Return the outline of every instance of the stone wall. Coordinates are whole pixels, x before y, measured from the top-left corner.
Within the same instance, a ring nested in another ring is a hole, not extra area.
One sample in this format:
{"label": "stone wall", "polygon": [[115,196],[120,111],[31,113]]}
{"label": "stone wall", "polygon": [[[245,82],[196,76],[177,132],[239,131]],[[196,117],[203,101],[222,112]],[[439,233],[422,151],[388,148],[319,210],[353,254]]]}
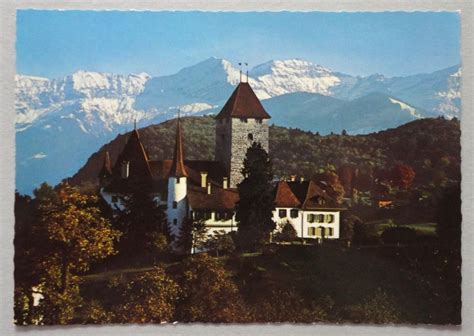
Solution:
{"label": "stone wall", "polygon": [[226,169],[229,179],[229,188],[235,188],[242,181],[243,177],[241,172],[247,149],[251,146],[253,142],[259,142],[268,153],[269,149],[269,131],[268,120],[264,119],[259,122],[259,120],[251,118],[244,119],[236,118],[217,119],[216,128],[216,137],[215,160],[223,163]]}
{"label": "stone wall", "polygon": [[232,138],[229,175],[230,179],[230,187],[233,188],[242,181],[243,177],[241,171],[243,167],[243,163],[246,155],[247,149],[251,146],[253,142],[261,143],[264,149],[268,152],[269,150],[269,132],[268,121],[264,119],[260,122],[255,119],[249,118],[245,121],[238,118],[233,118],[232,123],[231,138]]}

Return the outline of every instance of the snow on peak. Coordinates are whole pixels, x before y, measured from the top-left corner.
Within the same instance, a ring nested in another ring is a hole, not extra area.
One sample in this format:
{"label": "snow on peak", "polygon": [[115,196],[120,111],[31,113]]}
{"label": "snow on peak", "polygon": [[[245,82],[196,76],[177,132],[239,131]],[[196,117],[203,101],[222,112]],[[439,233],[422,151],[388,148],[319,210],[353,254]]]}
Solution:
{"label": "snow on peak", "polygon": [[341,80],[328,69],[308,61],[297,59],[289,59],[287,60],[275,60],[264,63],[253,68],[250,72],[250,77],[249,81],[259,98],[263,99],[287,93],[298,92],[310,92],[331,95],[331,88],[339,84]]}
{"label": "snow on peak", "polygon": [[390,97],[389,100],[394,104],[398,104],[402,110],[403,110],[407,112],[412,116],[418,119],[422,118],[421,114],[414,108],[405,103]]}

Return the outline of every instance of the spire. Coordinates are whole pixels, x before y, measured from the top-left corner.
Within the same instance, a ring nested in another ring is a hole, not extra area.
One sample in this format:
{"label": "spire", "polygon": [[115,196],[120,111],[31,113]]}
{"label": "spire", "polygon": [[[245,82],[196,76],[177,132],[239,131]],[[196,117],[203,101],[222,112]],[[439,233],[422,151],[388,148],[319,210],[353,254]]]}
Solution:
{"label": "spire", "polygon": [[178,115],[177,124],[175,144],[173,161],[170,172],[170,176],[177,177],[187,177],[188,175],[185,168],[184,161],[184,157],[182,139],[181,133],[180,116],[178,110]]}
{"label": "spire", "polygon": [[106,177],[112,175],[112,168],[111,163],[110,156],[108,151],[105,152],[104,162],[100,172],[100,177]]}

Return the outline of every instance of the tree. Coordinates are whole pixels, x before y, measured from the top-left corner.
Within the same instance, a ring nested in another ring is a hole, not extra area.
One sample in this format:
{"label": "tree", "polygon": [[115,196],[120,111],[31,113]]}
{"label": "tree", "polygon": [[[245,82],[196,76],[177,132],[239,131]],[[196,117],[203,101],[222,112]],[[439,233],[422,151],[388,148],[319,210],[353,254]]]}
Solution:
{"label": "tree", "polygon": [[34,233],[45,238],[44,254],[37,266],[44,271],[39,286],[44,297],[42,305],[43,324],[66,324],[73,318],[74,311],[82,302],[79,291],[79,275],[87,271],[93,262],[103,259],[115,253],[114,242],[120,237],[120,233],[112,228],[110,222],[102,217],[97,205],[98,200],[96,196],[83,195],[75,188],[68,185],[62,185],[57,193],[57,201],[52,201],[54,197],[39,204],[38,208],[39,214],[39,224]]}
{"label": "tree", "polygon": [[190,218],[186,218],[183,222],[177,241],[177,247],[183,252],[187,254],[196,252],[196,250],[202,250],[204,246],[207,235],[207,231],[206,226],[203,220],[194,220]]}
{"label": "tree", "polygon": [[213,236],[209,236],[204,245],[207,251],[217,256],[231,253],[235,250],[235,246],[234,241],[230,233],[226,233],[222,230],[223,231],[214,232]]}
{"label": "tree", "polygon": [[317,175],[317,180],[323,183],[328,194],[330,196],[338,203],[342,203],[343,198],[345,194],[344,188],[340,182],[338,175],[333,171],[328,170],[323,173]]}
{"label": "tree", "polygon": [[281,231],[276,233],[275,236],[275,240],[278,241],[284,241],[289,242],[294,241],[297,237],[297,233],[295,229],[292,224],[288,221],[287,221],[281,226]]}
{"label": "tree", "polygon": [[354,215],[353,224],[353,239],[354,244],[364,245],[365,244],[374,244],[378,242],[378,238],[377,233],[374,226],[369,224],[364,223],[364,222],[355,216]]}
{"label": "tree", "polygon": [[137,274],[130,279],[118,277],[111,279],[109,286],[114,291],[116,296],[120,298],[120,303],[112,307],[113,315],[113,321],[119,323],[152,323],[171,322],[175,313],[175,303],[179,296],[179,288],[176,282],[166,274],[165,270],[161,267],[154,267],[152,270]]}
{"label": "tree", "polygon": [[260,143],[254,143],[248,148],[244,162],[244,166],[242,172],[244,179],[238,186],[239,196],[239,200],[236,206],[236,218],[239,223],[238,229],[239,243],[243,249],[253,249],[269,239],[270,232],[276,228],[272,218],[274,207],[273,190],[272,181],[273,176],[272,169],[272,164],[267,152],[263,148]]}
{"label": "tree", "polygon": [[[166,214],[162,208],[158,206],[151,191],[151,185],[137,181],[131,185],[131,190],[129,194],[121,197],[123,208],[120,212],[117,218],[117,227],[123,232],[123,236],[120,248],[120,252],[127,254],[132,251],[134,255],[138,254],[145,255],[153,255],[164,251],[172,239],[168,230]],[[166,242],[166,247],[161,243]]]}
{"label": "tree", "polygon": [[390,173],[390,179],[391,185],[397,187],[405,189],[409,188],[412,184],[415,177],[415,171],[411,166],[404,164],[399,163],[394,165]]}
{"label": "tree", "polygon": [[195,255],[183,261],[177,275],[177,281],[181,289],[181,294],[176,307],[176,317],[178,321],[187,322],[208,322],[212,323],[233,322],[244,322],[247,318],[247,312],[237,287],[234,283],[229,272],[223,266],[218,259],[213,258],[204,253]]}

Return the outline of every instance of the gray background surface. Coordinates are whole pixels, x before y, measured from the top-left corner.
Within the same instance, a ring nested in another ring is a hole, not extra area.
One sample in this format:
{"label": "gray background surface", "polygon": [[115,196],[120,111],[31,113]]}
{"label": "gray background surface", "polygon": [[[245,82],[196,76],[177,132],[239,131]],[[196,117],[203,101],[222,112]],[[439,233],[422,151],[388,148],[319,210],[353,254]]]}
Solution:
{"label": "gray background surface", "polygon": [[[157,335],[350,335],[474,335],[473,310],[473,218],[473,151],[474,125],[473,96],[473,13],[474,5],[472,0],[445,1],[389,0],[373,0],[333,1],[329,0],[311,1],[235,1],[230,0],[212,1],[183,0],[173,1],[160,0],[156,1],[79,1],[75,0],[65,1],[26,1],[0,0],[0,193],[1,197],[0,208],[0,335],[22,334],[27,335]],[[278,11],[286,10],[295,11],[402,11],[459,11],[461,15],[462,29],[462,115],[461,119],[462,135],[462,189],[463,237],[462,241],[463,267],[463,308],[462,313],[463,323],[462,327],[408,326],[328,325],[324,324],[304,325],[281,324],[277,325],[150,325],[104,326],[32,327],[16,328],[13,324],[13,216],[15,163],[14,97],[15,53],[15,11],[22,8],[52,9],[137,10],[177,10]]]}

